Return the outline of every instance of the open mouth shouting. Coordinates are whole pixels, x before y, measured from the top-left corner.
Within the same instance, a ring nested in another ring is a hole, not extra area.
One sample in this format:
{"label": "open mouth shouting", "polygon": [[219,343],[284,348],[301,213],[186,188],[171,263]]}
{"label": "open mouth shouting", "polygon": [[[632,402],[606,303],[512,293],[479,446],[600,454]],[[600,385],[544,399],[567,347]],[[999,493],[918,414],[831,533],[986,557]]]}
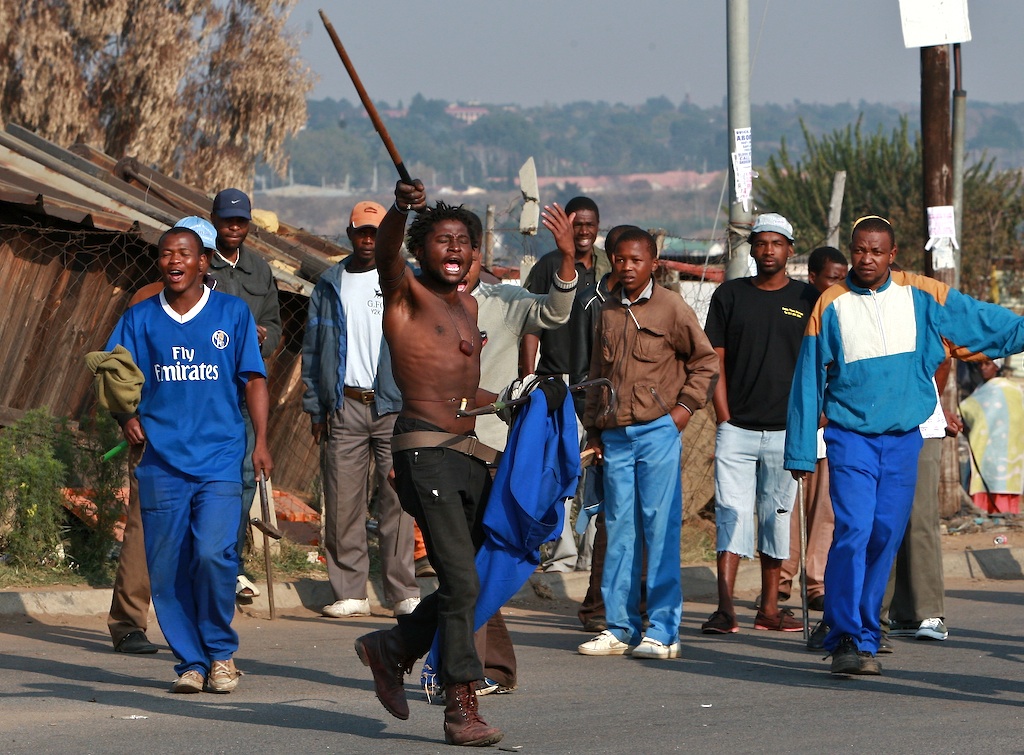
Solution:
{"label": "open mouth shouting", "polygon": [[179,265],[173,265],[168,268],[165,274],[168,282],[172,284],[178,283],[184,280],[185,272]]}
{"label": "open mouth shouting", "polygon": [[460,276],[460,286],[464,281],[464,271],[463,260],[456,258],[448,258],[443,263],[443,269],[447,276]]}

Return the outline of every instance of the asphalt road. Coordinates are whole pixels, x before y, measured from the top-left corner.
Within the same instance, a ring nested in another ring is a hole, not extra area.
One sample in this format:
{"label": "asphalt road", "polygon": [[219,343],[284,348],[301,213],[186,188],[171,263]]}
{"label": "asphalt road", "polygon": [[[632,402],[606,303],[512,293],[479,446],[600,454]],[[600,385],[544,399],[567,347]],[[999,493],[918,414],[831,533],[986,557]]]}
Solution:
{"label": "asphalt road", "polygon": [[[752,631],[752,594],[740,605],[741,633],[725,637],[702,637],[698,625],[713,609],[705,603],[687,603],[682,634],[684,658],[668,661],[583,657],[574,648],[589,636],[579,631],[573,604],[550,601],[511,608],[508,620],[519,658],[520,689],[511,695],[484,697],[480,707],[486,720],[507,732],[499,748],[525,753],[812,752],[956,753],[1024,752],[1024,581],[975,581],[947,580],[948,642],[896,641],[896,654],[882,657],[883,677],[833,678],[820,654],[804,650],[801,635]],[[0,753],[452,753],[441,738],[442,708],[428,705],[410,681],[411,718],[405,722],[389,717],[374,697],[370,677],[351,649],[356,635],[391,624],[387,617],[331,621],[300,609],[273,621],[242,614],[235,624],[242,638],[237,663],[246,674],[232,695],[171,695],[166,692],[173,675],[171,653],[134,657],[112,654],[102,617],[0,620]]]}

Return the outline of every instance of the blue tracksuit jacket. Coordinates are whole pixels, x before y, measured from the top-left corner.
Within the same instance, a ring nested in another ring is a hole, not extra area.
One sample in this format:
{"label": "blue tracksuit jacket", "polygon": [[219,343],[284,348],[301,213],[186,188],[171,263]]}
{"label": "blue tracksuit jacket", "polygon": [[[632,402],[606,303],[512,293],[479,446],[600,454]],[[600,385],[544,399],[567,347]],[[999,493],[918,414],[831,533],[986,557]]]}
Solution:
{"label": "blue tracksuit jacket", "polygon": [[867,435],[909,431],[923,423],[936,407],[932,375],[945,357],[943,338],[968,350],[994,358],[1024,351],[1024,320],[1000,305],[980,302],[934,279],[901,271],[891,271],[889,280],[875,292],[852,284],[851,278],[824,291],[812,312],[797,362],[788,406],[785,469],[812,471],[816,463],[816,431],[822,410],[830,423]]}

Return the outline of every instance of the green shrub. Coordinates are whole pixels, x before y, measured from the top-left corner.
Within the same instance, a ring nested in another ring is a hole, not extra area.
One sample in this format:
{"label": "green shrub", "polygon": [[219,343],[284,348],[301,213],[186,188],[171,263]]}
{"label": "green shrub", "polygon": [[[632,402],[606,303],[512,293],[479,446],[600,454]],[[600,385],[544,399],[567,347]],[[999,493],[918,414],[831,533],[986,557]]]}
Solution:
{"label": "green shrub", "polygon": [[71,566],[76,569],[92,584],[111,584],[117,564],[112,555],[119,547],[114,532],[115,523],[125,514],[124,502],[119,496],[127,481],[127,452],[122,452],[107,461],[102,458],[105,452],[118,444],[123,438],[120,428],[110,416],[102,412],[96,416],[85,419],[80,425],[80,432],[73,445],[61,451],[69,455],[70,486],[86,491],[95,508],[96,521],[94,527],[76,519],[72,519],[67,538],[66,553]]}
{"label": "green shrub", "polygon": [[0,434],[0,550],[11,565],[22,567],[54,566],[63,560],[63,529],[65,512],[61,490],[65,483],[66,467],[55,455],[62,430],[56,419],[44,408],[28,411],[20,420]]}

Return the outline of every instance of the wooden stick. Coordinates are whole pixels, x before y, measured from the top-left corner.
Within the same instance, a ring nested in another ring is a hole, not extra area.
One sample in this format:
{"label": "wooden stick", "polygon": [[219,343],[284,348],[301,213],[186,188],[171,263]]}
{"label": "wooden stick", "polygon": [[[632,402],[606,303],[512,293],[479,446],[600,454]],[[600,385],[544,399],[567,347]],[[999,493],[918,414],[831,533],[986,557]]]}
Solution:
{"label": "wooden stick", "polygon": [[412,179],[407,170],[401,157],[379,115],[376,108],[367,93],[351,61],[331,23],[321,8],[319,14],[341,60],[378,134],[382,140],[397,170],[402,181],[407,184],[412,184]]}
{"label": "wooden stick", "polygon": [[807,568],[806,564],[807,554],[807,544],[808,534],[804,493],[804,480],[801,476],[798,480],[797,505],[798,504],[800,550],[799,555],[800,583],[804,641],[808,640],[810,636],[807,582]]}

